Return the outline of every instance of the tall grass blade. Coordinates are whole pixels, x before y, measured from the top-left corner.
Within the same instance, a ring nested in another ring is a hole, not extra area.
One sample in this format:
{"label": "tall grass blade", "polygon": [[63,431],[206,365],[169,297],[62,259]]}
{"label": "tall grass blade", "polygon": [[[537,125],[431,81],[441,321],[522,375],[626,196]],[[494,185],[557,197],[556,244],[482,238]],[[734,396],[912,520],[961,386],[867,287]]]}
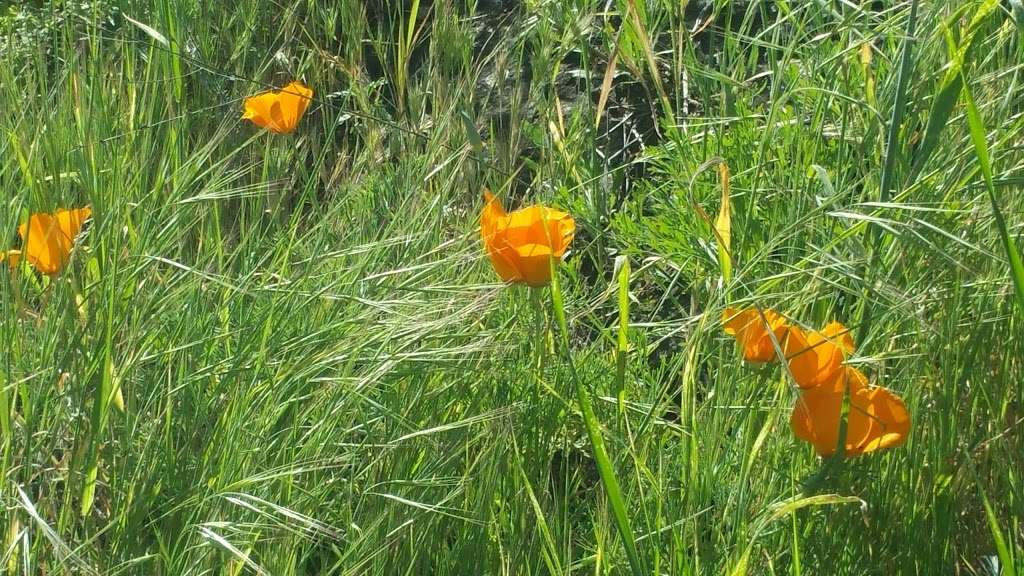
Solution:
{"label": "tall grass blade", "polygon": [[595,116],[595,129],[599,127],[610,95],[618,62],[620,49],[620,44],[622,37],[622,29],[620,29],[616,35],[612,51],[605,69],[601,85]]}
{"label": "tall grass blade", "polygon": [[170,44],[165,36],[150,26],[146,24],[136,20],[125,14],[124,17],[127,21],[133,24],[156,41],[166,47],[170,48]]}
{"label": "tall grass blade", "polygon": [[981,499],[987,522],[1001,567],[1000,576],[1016,576],[1018,573],[1013,552],[1004,535],[997,516],[982,484],[979,480],[973,462],[968,462],[967,467],[974,484],[978,487],[978,493]]}
{"label": "tall grass blade", "polygon": [[[912,0],[906,24],[895,91],[895,98],[887,128],[884,157],[879,184],[879,202],[889,202],[894,184],[897,160],[900,155],[902,127],[907,105],[907,93],[914,67],[913,48],[915,41],[919,4],[919,0]],[[873,227],[869,227],[865,242],[870,248],[870,256],[867,260],[867,268],[864,273],[867,278],[872,276],[877,267],[881,245],[881,236],[877,235]],[[863,301],[859,332],[855,340],[863,342],[872,323],[872,299],[866,285],[862,295]]]}
{"label": "tall grass blade", "polygon": [[630,268],[629,257],[621,256],[617,259],[618,267],[618,327],[616,357],[616,368],[615,387],[620,417],[625,415],[625,379],[628,356],[629,342],[628,338],[629,326],[629,313],[630,305],[629,300]]}
{"label": "tall grass blade", "polygon": [[109,408],[117,392],[113,361],[113,322],[115,306],[114,290],[110,290],[104,317],[104,331],[99,383],[95,394],[86,449],[86,475],[82,489],[80,513],[84,517],[90,514],[95,498],[100,458],[100,448],[109,413]]}
{"label": "tall grass blade", "polygon": [[745,576],[748,572],[751,554],[757,541],[770,524],[779,519],[790,515],[794,512],[803,508],[815,506],[823,506],[839,504],[864,503],[861,499],[854,496],[842,496],[835,494],[823,494],[805,497],[799,497],[773,505],[761,519],[755,524],[753,536],[730,572],[730,576]]}
{"label": "tall grass blade", "polygon": [[979,111],[976,106],[968,83],[963,81],[963,92],[966,103],[968,124],[977,160],[985,182],[986,189],[991,205],[998,232],[1008,259],[1009,270],[1015,289],[1019,311],[1024,313],[1024,262],[1003,216],[996,193],[992,168],[987,141],[986,130]]}
{"label": "tall grass blade", "polygon": [[916,29],[919,4],[918,0],[912,0],[907,22],[905,36],[900,61],[900,65],[895,93],[895,99],[888,126],[884,162],[881,175],[879,195],[880,201],[885,202],[889,201],[895,179],[896,164],[901,150],[900,139],[904,117],[906,112],[908,92],[908,88],[914,67],[913,49],[916,39]]}
{"label": "tall grass blade", "polygon": [[570,370],[576,396],[597,468],[611,507],[614,522],[622,540],[629,564],[634,576],[641,576],[646,573],[636,546],[636,541],[627,512],[621,488],[605,446],[600,424],[593,409],[588,391],[576,369],[571,348],[563,298],[554,261],[551,261],[552,275],[551,290],[552,304],[559,329],[562,353]]}
{"label": "tall grass blade", "polygon": [[[924,135],[916,151],[916,155],[908,180],[913,182],[937,147],[940,136],[946,127],[962,90],[962,70],[973,46],[979,26],[999,5],[998,0],[986,0],[977,9],[965,31],[961,35],[961,40],[958,46],[951,50],[951,61],[932,103],[928,116],[928,121]],[[949,33],[948,26],[941,25],[948,39]],[[955,19],[955,14],[950,20]]]}

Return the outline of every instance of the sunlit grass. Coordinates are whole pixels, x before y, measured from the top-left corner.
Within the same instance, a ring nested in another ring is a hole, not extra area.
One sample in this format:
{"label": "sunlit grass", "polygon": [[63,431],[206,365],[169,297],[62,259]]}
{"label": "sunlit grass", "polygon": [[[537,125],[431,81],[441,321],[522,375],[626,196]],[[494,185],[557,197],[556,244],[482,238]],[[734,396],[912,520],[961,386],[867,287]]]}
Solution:
{"label": "sunlit grass", "polygon": [[[62,274],[53,278],[0,268],[0,559],[14,574],[630,574],[786,574],[1013,573],[1022,558],[1022,327],[1011,251],[1024,243],[1021,133],[1022,29],[1000,2],[921,2],[911,30],[911,2],[611,2],[406,2],[108,1],[73,6],[62,2],[23,4],[0,19],[0,251],[17,246],[17,226],[28,214],[89,205],[93,216]],[[906,401],[914,422],[906,445],[827,466],[788,429],[797,389],[784,369],[747,367],[719,322],[725,306],[771,308],[810,327],[840,320],[856,334],[857,352],[847,361]],[[501,285],[479,240],[483,188],[496,192],[509,210],[538,202],[572,214],[577,233],[553,289]],[[297,80],[314,89],[315,99],[292,134],[271,134],[241,120],[244,98]],[[728,229],[720,218],[723,197],[730,199]]]}

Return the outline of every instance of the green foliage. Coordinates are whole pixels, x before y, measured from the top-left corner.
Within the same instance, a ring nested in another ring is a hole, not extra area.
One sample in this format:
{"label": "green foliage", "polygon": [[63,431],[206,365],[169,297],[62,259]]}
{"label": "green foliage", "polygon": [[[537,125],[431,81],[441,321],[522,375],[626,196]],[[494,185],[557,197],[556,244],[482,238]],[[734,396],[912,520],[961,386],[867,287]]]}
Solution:
{"label": "green foliage", "polygon": [[[8,573],[183,574],[945,574],[1017,569],[1022,557],[1022,318],[1015,299],[1024,211],[1021,87],[1024,56],[1017,2],[919,2],[912,52],[906,52],[910,2],[633,2],[438,0],[432,2],[123,0],[18,4],[0,18],[0,250],[17,243],[17,224],[26,212],[92,204],[93,214],[66,273],[54,279],[0,269],[0,560]],[[769,306],[808,326],[840,319],[861,336],[852,363],[906,399],[914,424],[908,444],[828,470],[787,428],[795,391],[777,370],[745,367],[718,322],[725,303]],[[554,298],[498,284],[478,241],[480,192],[486,185],[511,207],[541,201],[573,212],[579,229]],[[294,135],[272,136],[240,121],[242,97],[299,77],[317,97]],[[724,283],[714,222],[723,198],[719,177],[701,167],[717,156],[730,167],[731,281]],[[611,80],[598,118],[604,78]],[[810,477],[820,494],[803,492]]]}

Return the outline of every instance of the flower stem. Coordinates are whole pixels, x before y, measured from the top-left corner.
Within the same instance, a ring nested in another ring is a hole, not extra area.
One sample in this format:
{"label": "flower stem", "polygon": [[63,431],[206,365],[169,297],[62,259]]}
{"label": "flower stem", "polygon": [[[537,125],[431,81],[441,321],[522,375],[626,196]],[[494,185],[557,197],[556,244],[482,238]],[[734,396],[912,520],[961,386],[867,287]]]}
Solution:
{"label": "flower stem", "polygon": [[[592,407],[588,391],[576,371],[571,352],[563,299],[557,279],[557,272],[552,270],[551,294],[555,317],[558,325],[562,351],[571,374],[577,399],[601,480],[607,494],[612,510],[614,522],[622,539],[632,574],[638,576],[646,574],[636,547],[635,539],[626,510],[623,496],[610,459],[607,453],[597,418]],[[557,264],[552,260],[553,267]]]}

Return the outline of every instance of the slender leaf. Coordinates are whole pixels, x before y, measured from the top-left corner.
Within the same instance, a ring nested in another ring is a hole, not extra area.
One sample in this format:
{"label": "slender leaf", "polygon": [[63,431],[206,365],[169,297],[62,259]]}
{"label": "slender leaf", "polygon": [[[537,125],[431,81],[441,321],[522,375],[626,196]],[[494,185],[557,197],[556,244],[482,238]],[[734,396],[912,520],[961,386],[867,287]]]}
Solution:
{"label": "slender leaf", "polygon": [[975,104],[968,84],[965,80],[963,84],[963,92],[967,107],[967,115],[970,132],[975,152],[986,186],[998,232],[1007,256],[1009,271],[1015,289],[1019,311],[1024,313],[1024,262],[1018,249],[1014,238],[1010,233],[1002,213],[995,190],[994,180],[986,133],[982,118]]}
{"label": "slender leaf", "polygon": [[[626,509],[625,501],[611,460],[608,455],[601,431],[601,426],[593,409],[589,391],[576,370],[570,345],[568,328],[563,299],[558,280],[557,270],[553,270],[551,288],[552,303],[559,329],[562,353],[571,372],[575,392],[596,465],[610,505],[614,522],[622,540],[630,566],[634,576],[640,576],[647,574],[636,546],[636,541]],[[550,264],[554,269],[556,265],[553,259]]]}

